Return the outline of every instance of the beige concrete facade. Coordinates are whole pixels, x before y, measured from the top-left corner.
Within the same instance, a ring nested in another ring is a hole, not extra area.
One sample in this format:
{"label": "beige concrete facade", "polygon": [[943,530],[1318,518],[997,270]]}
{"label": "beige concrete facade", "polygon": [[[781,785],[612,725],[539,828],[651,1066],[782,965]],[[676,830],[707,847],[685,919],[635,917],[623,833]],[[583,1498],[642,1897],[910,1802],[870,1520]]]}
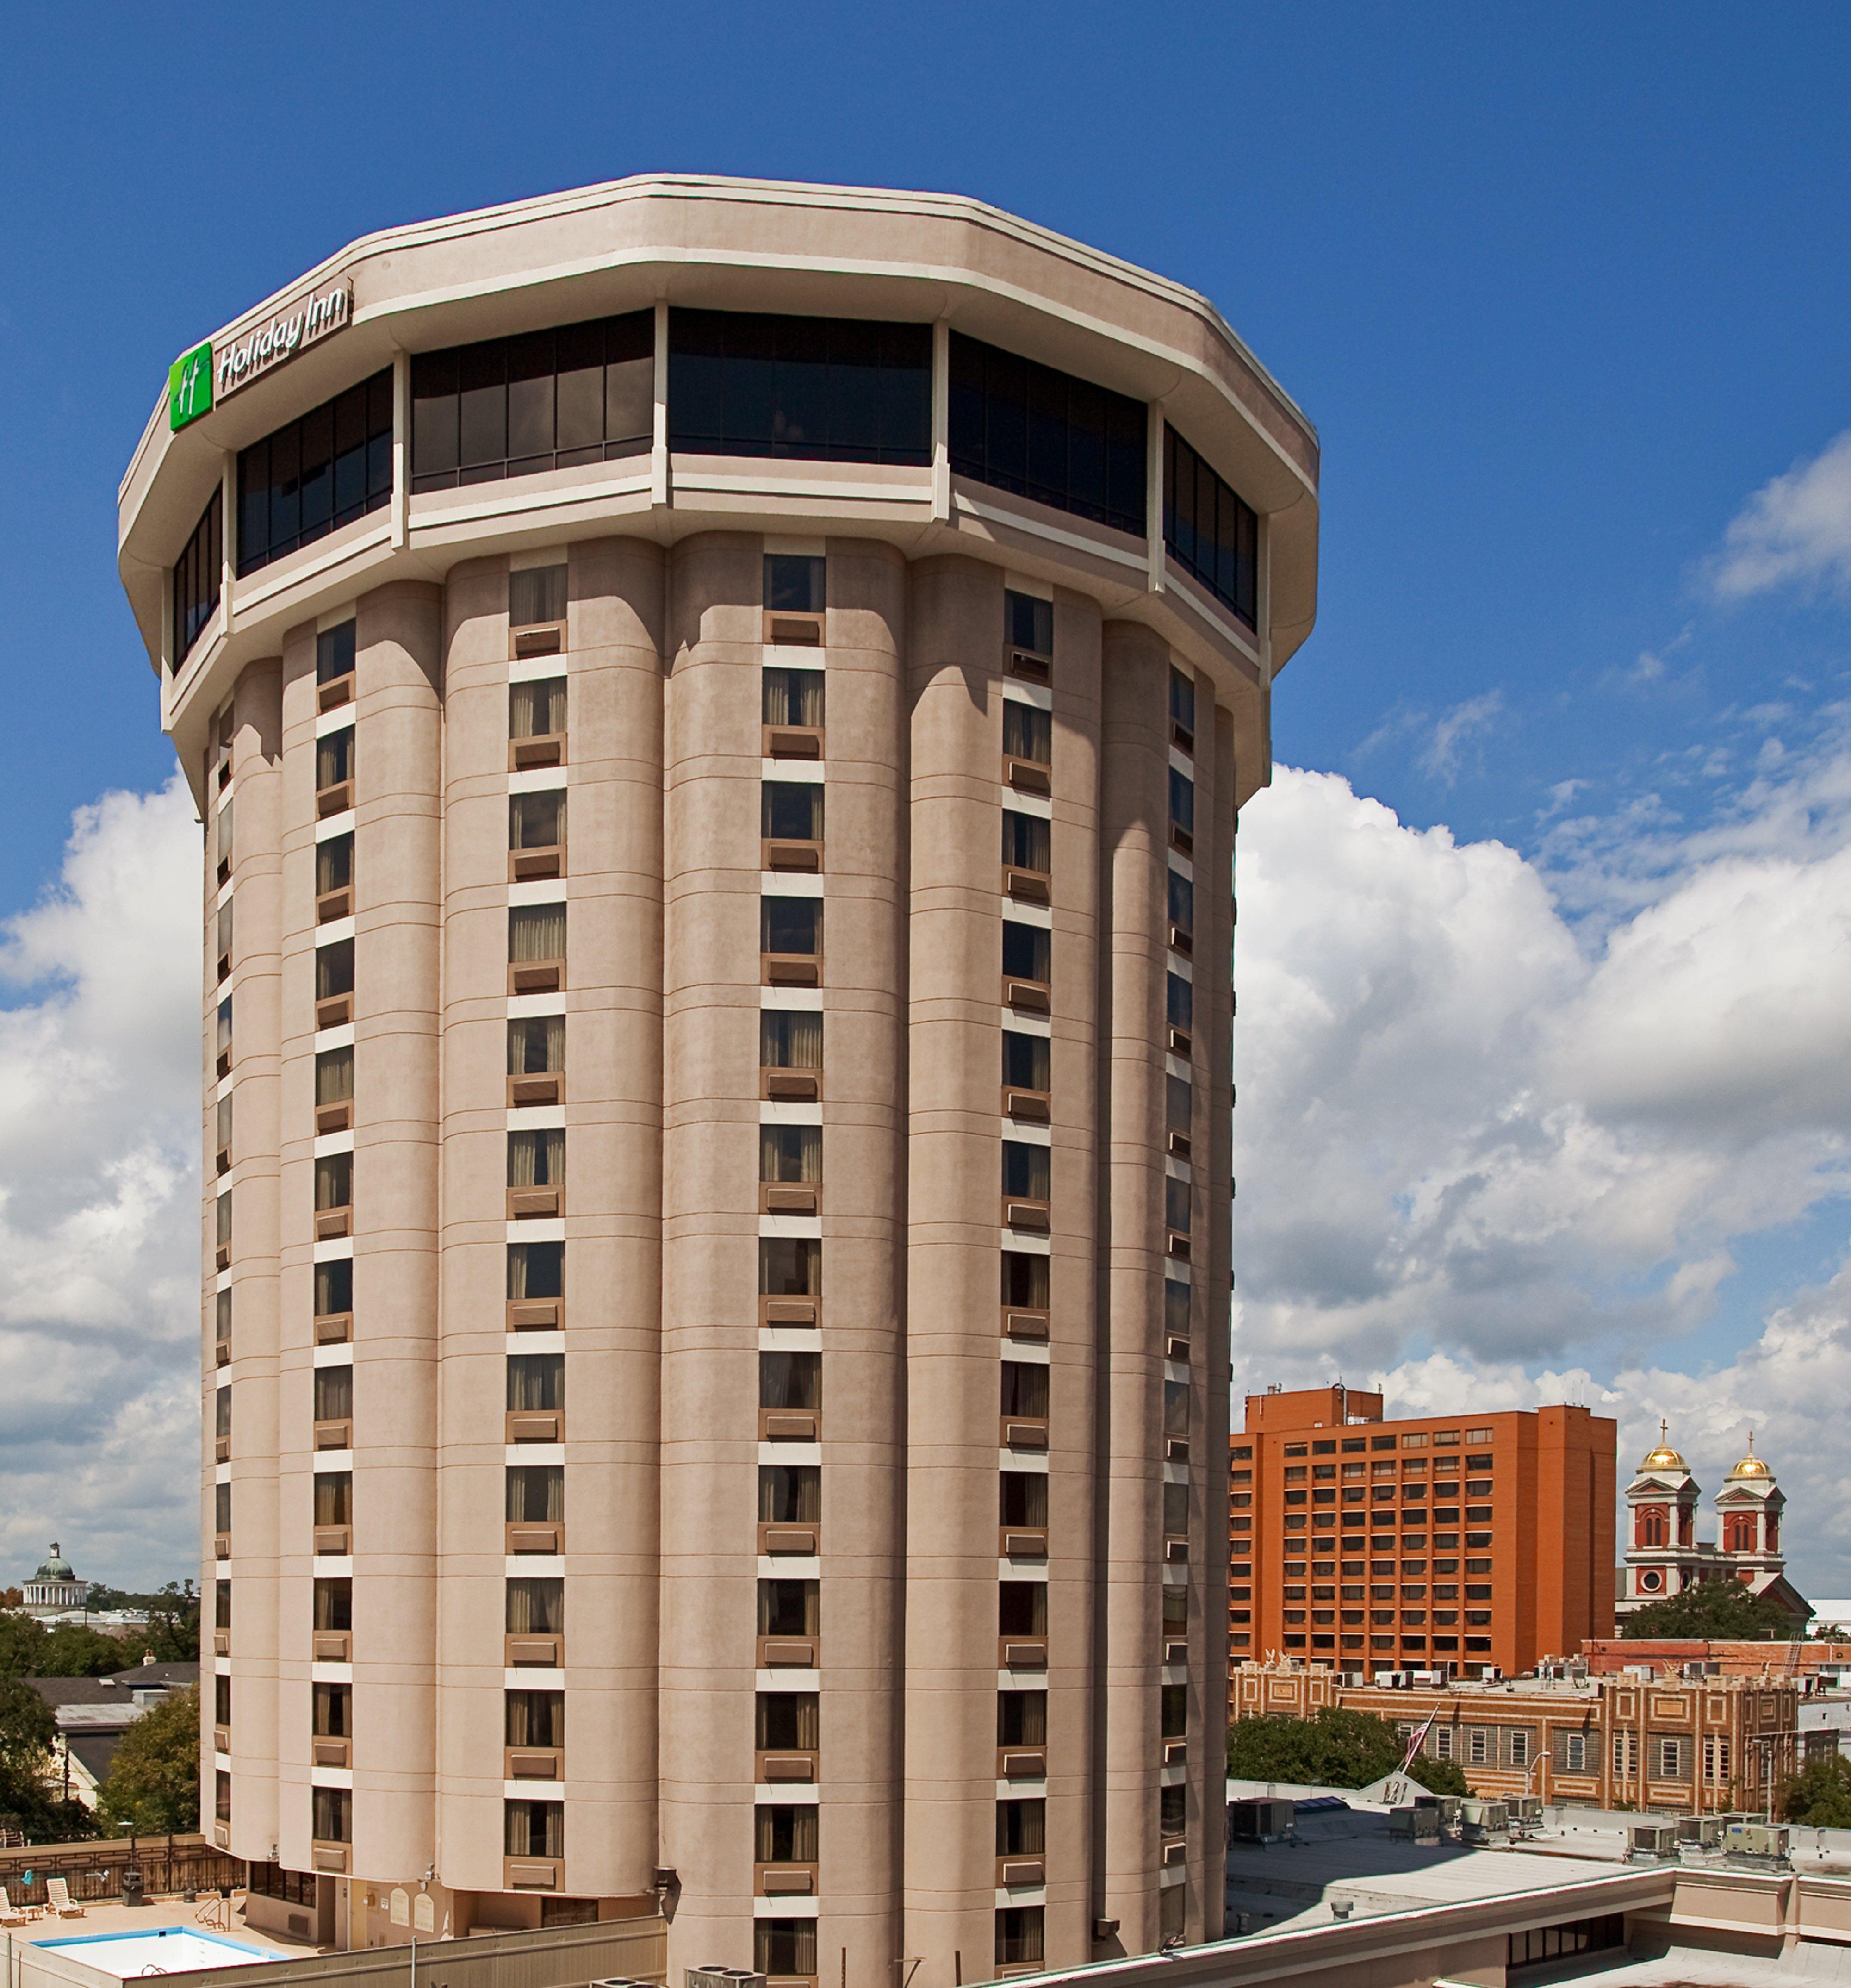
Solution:
{"label": "beige concrete facade", "polygon": [[[904,1955],[927,1988],[1217,1937],[1221,1922],[1228,1428],[1232,867],[1235,810],[1267,780],[1270,685],[1315,611],[1316,441],[1302,418],[1199,297],[990,209],[940,197],[662,179],[626,183],[359,242],[282,299],[351,282],[349,321],[187,426],[152,421],[123,486],[123,573],[162,681],[163,715],[205,814],[204,1532],[231,1717],[204,1736],[223,1844],[354,1893],[423,1884],[452,1932],[667,1909],[670,1961],[883,1983]],[[930,326],[930,445],[904,462],[671,450],[670,321],[684,308]],[[656,326],[654,442],[626,455],[413,492],[412,356],[649,309]],[[1141,536],[952,468],[951,340],[971,338],[1141,404],[1148,481]],[[264,564],[240,570],[240,452],[387,366],[394,380],[390,500]],[[1252,512],[1251,617],[1167,554],[1166,423]],[[189,642],[168,575],[216,489],[231,520],[211,610]],[[818,563],[815,613],[772,613],[767,560]]]}

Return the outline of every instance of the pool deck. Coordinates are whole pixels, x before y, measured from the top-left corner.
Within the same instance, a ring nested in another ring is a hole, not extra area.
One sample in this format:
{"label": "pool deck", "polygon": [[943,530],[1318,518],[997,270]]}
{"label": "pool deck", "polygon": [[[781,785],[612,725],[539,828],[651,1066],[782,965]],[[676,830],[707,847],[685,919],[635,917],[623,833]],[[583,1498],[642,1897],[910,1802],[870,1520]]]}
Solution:
{"label": "pool deck", "polygon": [[155,1932],[164,1927],[181,1927],[203,1933],[213,1933],[269,1952],[298,1956],[320,1950],[307,1942],[285,1940],[245,1923],[242,1912],[242,1893],[234,1895],[228,1922],[220,1925],[201,1922],[198,1915],[201,1908],[176,1897],[153,1898],[143,1906],[130,1908],[113,1902],[87,1903],[82,1917],[61,1918],[49,1913],[25,1925],[8,1929],[15,1944],[31,1944],[97,1935]]}

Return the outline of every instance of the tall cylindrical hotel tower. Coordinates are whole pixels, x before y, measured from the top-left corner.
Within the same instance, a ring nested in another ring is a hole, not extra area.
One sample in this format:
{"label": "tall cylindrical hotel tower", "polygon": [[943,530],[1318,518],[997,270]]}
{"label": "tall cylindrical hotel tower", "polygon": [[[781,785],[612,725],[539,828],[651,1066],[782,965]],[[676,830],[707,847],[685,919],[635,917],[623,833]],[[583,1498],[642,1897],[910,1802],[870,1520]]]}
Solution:
{"label": "tall cylindrical hotel tower", "polygon": [[1218,1936],[1222,1911],[1233,842],[1237,808],[1268,779],[1269,686],[1315,613],[1317,445],[1308,424],[1208,303],[1187,289],[979,204],[947,196],[649,178],[361,239],[178,362],[122,487],[121,570],[202,816],[207,1827],[253,1866],[254,1911],[315,1915],[324,1940],[363,1945],[666,1909],[672,1967],[715,1963],[794,1981],[938,1988]]}

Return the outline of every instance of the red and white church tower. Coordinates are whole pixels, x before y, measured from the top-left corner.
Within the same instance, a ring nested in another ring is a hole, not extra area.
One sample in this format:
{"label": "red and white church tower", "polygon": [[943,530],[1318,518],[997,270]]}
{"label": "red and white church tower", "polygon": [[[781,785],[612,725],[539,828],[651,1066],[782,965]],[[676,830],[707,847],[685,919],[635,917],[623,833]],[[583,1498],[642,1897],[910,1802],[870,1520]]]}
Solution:
{"label": "red and white church tower", "polygon": [[1661,1422],[1660,1443],[1644,1456],[1626,1492],[1628,1542],[1615,1613],[1622,1618],[1644,1605],[1676,1595],[1700,1581],[1734,1578],[1755,1595],[1773,1600],[1789,1614],[1798,1635],[1813,1611],[1786,1578],[1781,1535],[1785,1499],[1768,1462],[1755,1453],[1751,1432],[1747,1454],[1731,1469],[1714,1501],[1720,1528],[1718,1541],[1699,1541],[1696,1537],[1697,1510],[1702,1493],[1680,1453],[1669,1445],[1667,1425]]}

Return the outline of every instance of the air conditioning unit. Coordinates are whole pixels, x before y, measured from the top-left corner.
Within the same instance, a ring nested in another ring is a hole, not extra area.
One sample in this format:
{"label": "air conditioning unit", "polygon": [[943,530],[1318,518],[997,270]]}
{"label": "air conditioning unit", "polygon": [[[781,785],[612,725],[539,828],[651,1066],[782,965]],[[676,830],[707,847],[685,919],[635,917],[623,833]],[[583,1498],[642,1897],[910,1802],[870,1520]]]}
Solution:
{"label": "air conditioning unit", "polygon": [[766,1976],[748,1970],[716,1965],[684,1969],[684,1988],[766,1988]]}
{"label": "air conditioning unit", "polygon": [[1679,1842],[1678,1827],[1675,1822],[1631,1824],[1628,1829],[1628,1856],[1676,1856]]}
{"label": "air conditioning unit", "polygon": [[1508,1812],[1505,1802],[1466,1800],[1462,1804],[1460,1821],[1462,1842],[1467,1844],[1485,1844],[1508,1835]]}
{"label": "air conditioning unit", "polygon": [[1532,1827],[1539,1826],[1542,1819],[1542,1803],[1540,1797],[1534,1795],[1522,1795],[1505,1797],[1505,1804],[1510,1821],[1514,1823],[1522,1823]]}
{"label": "air conditioning unit", "polygon": [[1722,1847],[1731,1854],[1763,1858],[1785,1858],[1789,1850],[1789,1832],[1786,1827],[1756,1822],[1732,1823],[1724,1834]]}
{"label": "air conditioning unit", "polygon": [[1714,1816],[1681,1817],[1677,1825],[1679,1841],[1684,1844],[1709,1848],[1718,1848],[1722,1840],[1723,1826],[1721,1817]]}

